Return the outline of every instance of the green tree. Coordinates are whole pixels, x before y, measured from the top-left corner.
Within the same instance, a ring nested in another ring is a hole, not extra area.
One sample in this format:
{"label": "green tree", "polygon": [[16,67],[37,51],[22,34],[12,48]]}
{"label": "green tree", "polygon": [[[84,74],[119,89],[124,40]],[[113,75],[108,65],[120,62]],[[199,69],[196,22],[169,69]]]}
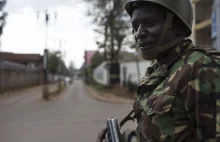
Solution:
{"label": "green tree", "polygon": [[62,75],[66,74],[64,75],[68,74],[68,73],[65,63],[63,59],[63,56],[61,56],[61,52],[59,51],[52,51],[54,52],[49,52],[48,65],[48,69],[50,73],[57,74],[64,74]]}
{"label": "green tree", "polygon": [[91,59],[90,67],[92,70],[99,66],[104,60],[104,58],[103,54],[97,51],[93,56]]}
{"label": "green tree", "polygon": [[92,78],[94,69],[100,65],[104,60],[104,56],[103,53],[101,53],[97,51],[93,56],[92,56],[90,65],[88,67],[86,71],[85,69],[85,74],[87,77],[87,81],[90,80],[88,81],[94,80]]}
{"label": "green tree", "polygon": [[2,35],[4,26],[5,26],[6,22],[6,18],[8,15],[8,13],[4,11],[4,8],[7,2],[6,0],[1,0],[0,3],[0,37]]}
{"label": "green tree", "polygon": [[121,49],[124,45],[130,44],[128,37],[130,30],[129,31],[130,24],[129,23],[130,18],[127,15],[124,10],[124,5],[127,0],[92,0],[94,1],[88,0],[84,0],[87,2],[91,5],[91,10],[88,12],[90,17],[91,15],[93,19],[93,21],[97,26],[98,27],[94,30],[103,37],[103,41],[97,41],[97,46],[98,44],[99,48],[103,48],[105,52],[106,58],[113,62],[118,62],[118,56]]}

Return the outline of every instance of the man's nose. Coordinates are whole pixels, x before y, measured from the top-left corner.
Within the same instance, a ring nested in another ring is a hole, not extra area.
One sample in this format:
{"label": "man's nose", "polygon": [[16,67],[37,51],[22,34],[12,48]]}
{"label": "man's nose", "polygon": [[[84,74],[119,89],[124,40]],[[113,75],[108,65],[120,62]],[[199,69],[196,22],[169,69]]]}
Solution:
{"label": "man's nose", "polygon": [[145,29],[143,25],[139,25],[138,29],[136,33],[137,40],[138,39],[146,38],[148,34],[147,35],[147,30]]}

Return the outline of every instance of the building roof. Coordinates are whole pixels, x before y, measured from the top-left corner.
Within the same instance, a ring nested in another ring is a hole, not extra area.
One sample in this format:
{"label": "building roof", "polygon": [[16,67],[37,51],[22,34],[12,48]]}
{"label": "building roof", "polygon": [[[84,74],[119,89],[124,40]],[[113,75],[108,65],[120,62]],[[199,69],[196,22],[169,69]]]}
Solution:
{"label": "building roof", "polygon": [[8,61],[0,60],[0,69],[9,69],[21,71],[25,71],[34,72],[39,70],[31,68],[30,68],[22,64],[17,63]]}
{"label": "building roof", "polygon": [[20,54],[5,52],[0,52],[0,60],[5,60],[14,62],[18,62],[22,63],[27,62],[41,62],[42,60],[42,56],[39,54]]}

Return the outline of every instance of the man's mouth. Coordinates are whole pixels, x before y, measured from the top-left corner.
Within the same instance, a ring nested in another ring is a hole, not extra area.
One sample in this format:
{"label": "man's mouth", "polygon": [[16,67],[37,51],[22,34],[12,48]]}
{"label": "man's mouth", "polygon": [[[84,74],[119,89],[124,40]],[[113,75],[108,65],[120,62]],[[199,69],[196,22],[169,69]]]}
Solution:
{"label": "man's mouth", "polygon": [[152,43],[148,42],[138,42],[138,47],[143,51],[145,51],[153,48],[153,47]]}

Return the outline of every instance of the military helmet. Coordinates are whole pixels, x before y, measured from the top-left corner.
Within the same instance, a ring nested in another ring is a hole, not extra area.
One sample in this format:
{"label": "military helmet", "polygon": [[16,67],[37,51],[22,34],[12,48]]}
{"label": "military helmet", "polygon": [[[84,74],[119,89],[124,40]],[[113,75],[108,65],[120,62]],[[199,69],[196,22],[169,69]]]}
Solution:
{"label": "military helmet", "polygon": [[131,17],[134,9],[133,7],[135,3],[140,2],[148,2],[160,5],[160,6],[164,7],[169,10],[173,13],[185,24],[188,29],[188,31],[187,36],[191,35],[192,31],[193,19],[194,19],[193,14],[193,10],[192,5],[190,1],[191,0],[131,0],[125,5],[125,9]]}

